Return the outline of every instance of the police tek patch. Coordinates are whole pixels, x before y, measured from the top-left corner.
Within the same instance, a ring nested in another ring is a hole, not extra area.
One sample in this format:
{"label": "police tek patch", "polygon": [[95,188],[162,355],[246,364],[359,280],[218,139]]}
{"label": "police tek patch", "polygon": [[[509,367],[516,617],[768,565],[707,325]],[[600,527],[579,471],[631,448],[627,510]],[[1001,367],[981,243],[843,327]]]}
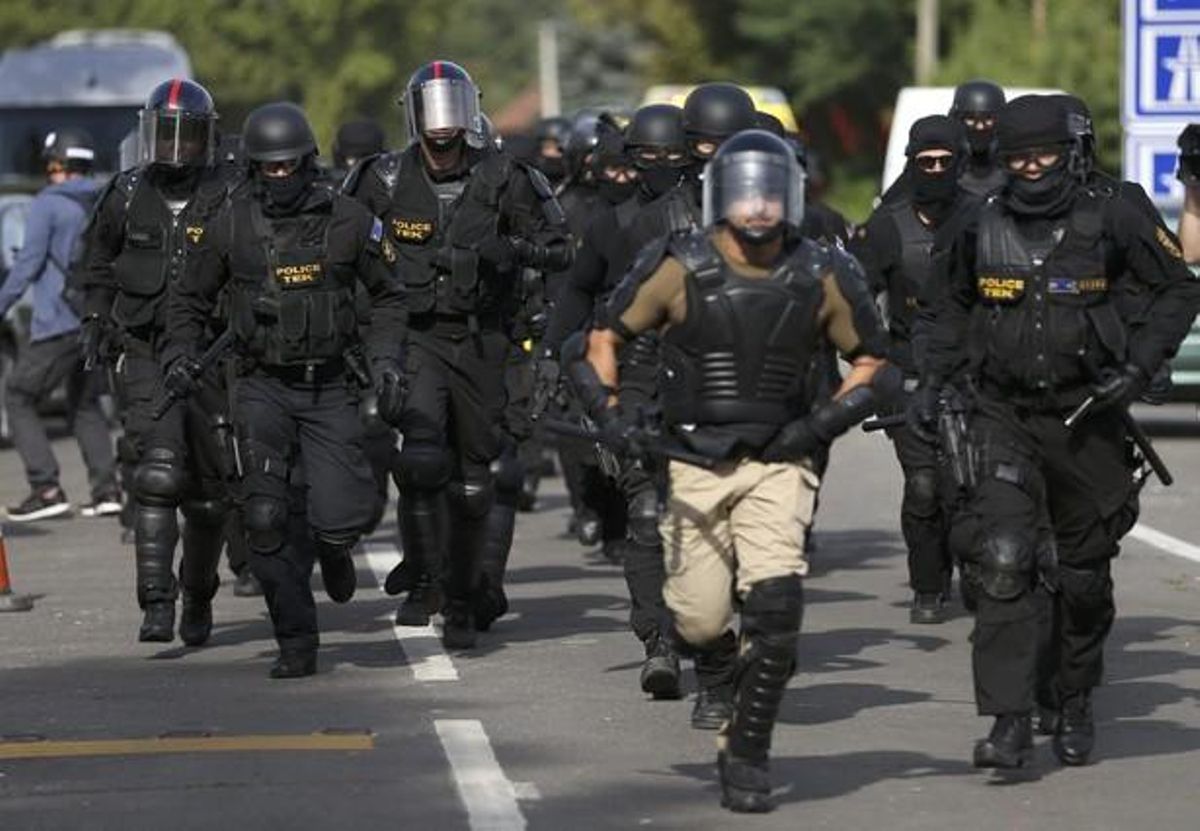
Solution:
{"label": "police tek patch", "polygon": [[980,296],[987,300],[998,302],[1014,302],[1023,296],[1025,289],[1025,278],[993,275],[980,275],[977,279],[977,289]]}
{"label": "police tek patch", "polygon": [[281,265],[275,267],[276,281],[281,285],[287,287],[293,287],[313,284],[320,280],[323,272],[321,262],[303,264]]}
{"label": "police tek patch", "polygon": [[422,243],[428,240],[433,234],[434,228],[433,223],[427,220],[394,218],[391,221],[393,235],[399,242]]}

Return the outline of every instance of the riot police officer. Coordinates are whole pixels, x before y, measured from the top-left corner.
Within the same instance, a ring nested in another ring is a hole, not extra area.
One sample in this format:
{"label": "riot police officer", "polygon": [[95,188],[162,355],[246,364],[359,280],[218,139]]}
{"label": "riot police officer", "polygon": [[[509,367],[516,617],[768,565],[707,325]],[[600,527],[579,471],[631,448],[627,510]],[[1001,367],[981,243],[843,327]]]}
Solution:
{"label": "riot police officer", "polygon": [[[947,116],[931,116],[918,120],[909,131],[906,172],[911,187],[904,197],[880,206],[855,234],[848,250],[862,263],[872,292],[881,302],[890,335],[889,360],[903,371],[907,388],[915,389],[921,374],[920,357],[913,345],[918,303],[932,292],[933,252],[935,236],[955,212],[964,209],[964,195],[957,185],[966,140],[962,125]],[[909,581],[914,594],[910,617],[913,623],[937,624],[945,620],[944,607],[953,565],[947,543],[947,518],[943,505],[945,491],[936,446],[903,427],[889,431],[905,480],[901,510],[901,526],[908,549]]]}
{"label": "riot police officer", "polygon": [[966,131],[968,155],[960,173],[960,187],[969,193],[979,196],[988,196],[1004,184],[1004,173],[998,165],[996,155],[996,126],[998,114],[1005,104],[1006,98],[1003,90],[995,83],[981,78],[961,84],[956,88],[953,103],[947,115],[962,122]]}
{"label": "riot police officer", "polygon": [[314,674],[318,641],[316,611],[308,581],[315,557],[320,563],[326,591],[335,602],[349,601],[357,583],[350,550],[377,509],[375,485],[365,453],[357,387],[352,385],[359,335],[354,306],[356,284],[363,284],[372,298],[372,319],[363,339],[384,418],[395,419],[400,403],[403,294],[386,261],[395,257],[385,240],[381,223],[360,205],[320,182],[316,142],[304,112],[291,103],[272,103],[253,110],[244,123],[243,140],[252,178],[221,207],[189,261],[187,275],[172,291],[169,313],[171,340],[165,359],[167,386],[185,393],[191,386],[204,327],[223,288],[228,288],[228,325],[239,361],[234,414],[241,471],[240,500],[253,570],[261,582],[281,651],[270,675],[276,679]]}
{"label": "riot police officer", "polygon": [[332,176],[340,182],[351,169],[364,159],[383,152],[386,144],[386,137],[380,124],[372,119],[356,119],[344,123],[338,128],[332,148]]}
{"label": "riot police officer", "polygon": [[[980,588],[972,645],[977,705],[981,715],[996,717],[991,733],[974,747],[975,766],[1013,769],[1027,763],[1032,745],[1031,714],[1036,698],[1039,631],[1048,603],[1053,617],[1054,683],[1061,714],[1054,726],[1053,750],[1065,765],[1087,764],[1095,742],[1091,695],[1101,679],[1103,648],[1115,616],[1110,562],[1137,515],[1137,489],[1126,444],[1125,409],[1184,338],[1200,305],[1200,295],[1173,236],[1109,187],[1085,180],[1065,108],[1053,97],[1025,96],[1009,103],[999,114],[998,145],[1008,182],[953,237],[946,260],[948,272],[930,339],[926,380],[911,408],[914,425],[928,431],[940,387],[964,379],[977,391],[971,428],[985,452],[969,509],[953,526],[950,543]],[[1146,289],[1145,325],[1134,328],[1121,316],[1127,281]]]}
{"label": "riot police officer", "polygon": [[[214,165],[217,115],[210,94],[200,84],[175,78],[155,87],[138,117],[143,163],[114,177],[99,200],[87,238],[84,340],[89,359],[96,360],[107,329],[117,328],[121,354],[114,373],[126,432],[117,449],[133,493],[137,599],[144,613],[138,640],[166,642],[174,638],[175,602],[181,583],[184,603],[179,635],[189,646],[205,643],[211,630],[211,599],[218,587],[217,560],[223,541],[222,525],[229,506],[210,427],[212,418],[223,411],[223,396],[214,371],[204,376],[201,392],[155,420],[152,413],[161,390],[160,360],[167,333],[166,304],[167,294],[182,276],[189,249],[201,242],[231,183]],[[172,570],[173,553],[181,534],[176,515],[181,508],[186,520],[182,530],[183,552],[178,583]]]}
{"label": "riot police officer", "polygon": [[[611,443],[635,447],[646,441],[629,421],[620,389],[616,349],[645,330],[660,330],[665,371],[661,401],[670,440],[712,461],[713,469],[671,460],[669,498],[661,525],[668,571],[664,591],[678,635],[694,649],[736,639],[731,627],[735,597],[740,601],[742,627],[735,672],[730,682],[736,691],[730,720],[722,727],[718,757],[723,806],[740,813],[769,811],[768,751],[783,691],[794,668],[803,603],[801,583],[807,570],[802,543],[818,485],[809,460],[812,452],[866,416],[876,405],[875,378],[886,344],[854,259],[798,235],[803,209],[803,179],[792,150],[781,138],[753,129],[731,137],[717,152],[704,172],[704,230],[665,239],[643,251],[608,306],[608,327],[590,333],[586,361],[572,364],[571,375]],[[811,412],[805,408],[804,371],[822,337],[833,341],[854,367],[838,399]]]}
{"label": "riot police officer", "polygon": [[445,591],[443,639],[448,646],[467,649],[476,641],[471,602],[478,588],[479,565],[500,453],[499,423],[505,402],[504,365],[511,342],[507,327],[522,266],[542,271],[564,269],[572,256],[562,213],[544,176],[498,149],[482,135],[478,89],[464,68],[439,59],[419,68],[408,81],[403,101],[412,143],[404,150],[371,159],[353,171],[344,189],[382,218],[389,243],[398,253],[397,272],[406,284],[409,316],[406,374],[411,389],[401,417],[401,530],[405,559],[386,582],[390,593],[410,592],[397,617],[400,622],[424,623],[439,607],[438,588]]}
{"label": "riot police officer", "polygon": [[571,121],[563,116],[553,116],[539,120],[534,135],[537,148],[533,163],[545,176],[556,189],[564,182],[568,174],[566,154],[566,149],[572,129]]}

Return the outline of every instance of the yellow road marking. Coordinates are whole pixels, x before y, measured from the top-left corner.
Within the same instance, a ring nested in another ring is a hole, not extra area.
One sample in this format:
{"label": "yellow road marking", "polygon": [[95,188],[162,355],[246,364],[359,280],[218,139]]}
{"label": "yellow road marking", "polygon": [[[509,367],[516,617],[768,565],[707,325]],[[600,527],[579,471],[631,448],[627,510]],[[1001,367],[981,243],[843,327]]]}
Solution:
{"label": "yellow road marking", "polygon": [[0,759],[24,759],[168,754],[173,753],[277,751],[357,751],[374,749],[373,737],[365,734],[321,734],[281,735],[206,736],[63,741],[0,741]]}

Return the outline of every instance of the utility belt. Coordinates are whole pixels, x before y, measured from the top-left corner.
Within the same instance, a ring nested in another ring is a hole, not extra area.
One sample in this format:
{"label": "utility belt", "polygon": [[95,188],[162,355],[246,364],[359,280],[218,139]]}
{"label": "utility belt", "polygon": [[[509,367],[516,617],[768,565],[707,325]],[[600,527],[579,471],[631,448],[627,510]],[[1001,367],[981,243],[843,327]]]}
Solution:
{"label": "utility belt", "polygon": [[408,328],[413,331],[426,332],[437,334],[460,334],[464,332],[475,334],[484,331],[494,331],[501,332],[505,329],[503,316],[496,309],[483,312],[467,314],[461,313],[429,312],[410,314],[408,321]]}
{"label": "utility belt", "polygon": [[343,381],[347,378],[348,368],[345,358],[336,358],[300,364],[276,365],[250,362],[249,371],[265,375],[288,384],[311,385],[323,385],[336,381]]}
{"label": "utility belt", "polygon": [[1090,386],[1082,383],[1044,392],[1014,391],[987,379],[982,379],[978,386],[979,392],[986,398],[1009,405],[1020,411],[1042,414],[1053,413],[1066,413],[1076,408],[1094,392]]}

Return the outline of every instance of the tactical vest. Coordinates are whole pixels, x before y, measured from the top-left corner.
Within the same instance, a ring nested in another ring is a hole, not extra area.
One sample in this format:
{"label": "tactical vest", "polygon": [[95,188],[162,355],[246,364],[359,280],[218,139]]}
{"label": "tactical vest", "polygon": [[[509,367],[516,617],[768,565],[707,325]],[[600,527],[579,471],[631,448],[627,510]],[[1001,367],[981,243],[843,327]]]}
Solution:
{"label": "tactical vest", "polygon": [[127,201],[122,247],[112,266],[118,290],[113,309],[114,320],[125,329],[162,328],[165,324],[163,303],[168,285],[183,274],[188,246],[200,242],[206,224],[217,212],[227,193],[227,183],[206,174],[200,181],[191,199],[178,215],[173,214],[163,196],[140,169],[117,177],[113,187],[123,193]]}
{"label": "tactical vest", "polygon": [[935,238],[934,232],[920,221],[911,202],[906,200],[890,210],[890,217],[894,224],[901,247],[900,266],[901,274],[888,284],[888,323],[892,344],[891,357],[900,368],[910,373],[915,371],[911,350],[912,331],[919,300],[932,275],[931,254]]}
{"label": "tactical vest", "polygon": [[824,247],[805,239],[769,277],[743,277],[731,268],[703,232],[675,238],[667,250],[686,267],[686,318],[681,325],[668,327],[662,338],[663,376],[661,387],[663,411],[669,425],[784,424],[797,416],[806,401],[805,379],[820,338],[818,315],[825,294],[820,276],[829,265]]}
{"label": "tactical vest", "polygon": [[971,360],[982,381],[1014,395],[1040,395],[1069,392],[1094,381],[1100,369],[1126,360],[1126,330],[1114,304],[1103,237],[1104,195],[1087,190],[1077,199],[1071,211],[1044,241],[1029,240],[996,197],[982,207],[977,238],[975,278],[979,301],[971,325]]}
{"label": "tactical vest", "polygon": [[426,173],[417,143],[400,153],[382,157],[375,165],[390,195],[384,220],[385,230],[396,244],[398,259],[396,269],[406,285],[406,303],[411,314],[433,313],[471,316],[495,311],[506,305],[514,289],[515,272],[499,273],[472,249],[483,239],[508,232],[501,215],[500,203],[513,169],[514,161],[504,153],[470,151],[472,162],[461,194],[450,204],[440,204],[435,189]]}
{"label": "tactical vest", "polygon": [[1006,182],[1006,174],[997,164],[984,176],[979,176],[969,168],[959,177],[959,188],[963,191],[972,195],[985,198],[999,192]]}
{"label": "tactical vest", "polygon": [[249,194],[232,202],[230,213],[229,259],[231,278],[229,283],[230,323],[243,352],[268,366],[318,364],[340,357],[357,337],[355,298],[357,275],[353,254],[348,253],[340,260],[332,259],[328,234],[334,205],[333,197],[297,216],[271,220],[262,211],[260,201]]}

